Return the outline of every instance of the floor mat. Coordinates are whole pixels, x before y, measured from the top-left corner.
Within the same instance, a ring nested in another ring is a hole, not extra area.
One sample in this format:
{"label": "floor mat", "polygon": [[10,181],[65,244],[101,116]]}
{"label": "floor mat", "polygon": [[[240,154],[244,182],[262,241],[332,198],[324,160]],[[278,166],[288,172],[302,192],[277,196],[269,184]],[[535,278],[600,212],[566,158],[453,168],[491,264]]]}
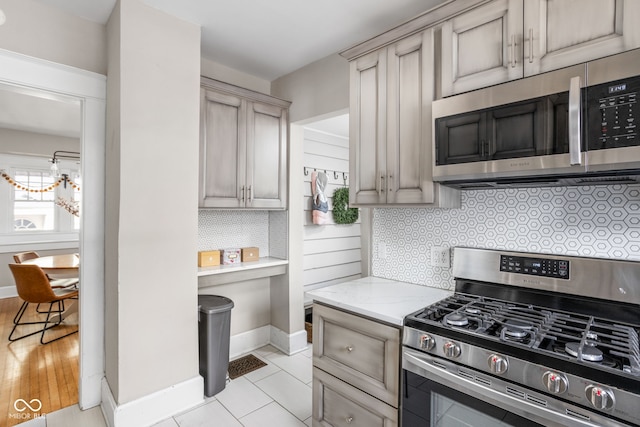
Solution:
{"label": "floor mat", "polygon": [[228,367],[229,377],[230,379],[234,379],[253,371],[267,365],[266,363],[254,356],[250,354],[230,362]]}

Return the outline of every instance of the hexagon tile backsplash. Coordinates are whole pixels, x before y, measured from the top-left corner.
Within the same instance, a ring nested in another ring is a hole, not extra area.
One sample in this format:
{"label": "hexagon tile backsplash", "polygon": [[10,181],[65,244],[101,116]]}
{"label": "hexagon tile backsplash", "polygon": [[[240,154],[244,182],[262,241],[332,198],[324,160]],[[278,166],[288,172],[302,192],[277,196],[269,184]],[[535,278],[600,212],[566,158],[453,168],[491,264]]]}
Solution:
{"label": "hexagon tile backsplash", "polygon": [[[435,287],[453,289],[454,282],[450,268],[430,266],[430,248],[434,246],[451,247],[460,246],[633,260],[640,260],[640,185],[615,185],[613,186],[567,187],[462,191],[461,209],[375,209],[373,214],[372,263],[372,274],[376,276]],[[384,243],[386,247],[384,260],[377,255],[379,243]]]}

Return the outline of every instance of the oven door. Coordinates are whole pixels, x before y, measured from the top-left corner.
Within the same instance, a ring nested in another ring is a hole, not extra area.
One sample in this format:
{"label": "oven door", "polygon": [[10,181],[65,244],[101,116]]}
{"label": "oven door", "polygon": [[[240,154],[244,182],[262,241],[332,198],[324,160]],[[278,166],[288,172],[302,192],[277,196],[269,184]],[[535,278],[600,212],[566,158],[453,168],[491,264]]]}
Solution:
{"label": "oven door", "polygon": [[407,348],[403,348],[402,404],[401,427],[498,426],[528,427],[534,426],[573,427],[622,426],[626,425],[601,415],[533,391],[522,386],[509,383],[483,373],[475,371],[449,361]]}

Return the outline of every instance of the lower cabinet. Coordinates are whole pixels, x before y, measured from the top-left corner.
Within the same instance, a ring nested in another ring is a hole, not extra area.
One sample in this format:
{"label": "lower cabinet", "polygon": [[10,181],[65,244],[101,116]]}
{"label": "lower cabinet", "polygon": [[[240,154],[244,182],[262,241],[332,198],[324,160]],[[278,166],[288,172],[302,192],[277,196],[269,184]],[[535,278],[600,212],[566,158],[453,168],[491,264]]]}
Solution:
{"label": "lower cabinet", "polygon": [[313,304],[313,425],[318,427],[335,426],[396,426],[398,422],[400,355],[400,329],[383,323],[320,304]]}
{"label": "lower cabinet", "polygon": [[313,426],[332,427],[352,426],[359,427],[398,427],[398,409],[386,404],[382,403],[377,399],[317,368],[313,369]]}

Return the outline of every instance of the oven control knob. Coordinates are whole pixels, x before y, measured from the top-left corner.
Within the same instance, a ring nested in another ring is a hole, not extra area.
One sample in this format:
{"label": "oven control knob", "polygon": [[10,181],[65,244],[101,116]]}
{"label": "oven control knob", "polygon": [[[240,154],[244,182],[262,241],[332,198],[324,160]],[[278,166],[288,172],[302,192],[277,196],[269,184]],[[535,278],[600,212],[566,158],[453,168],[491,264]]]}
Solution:
{"label": "oven control knob", "polygon": [[585,388],[586,397],[595,408],[601,410],[611,409],[614,404],[614,398],[612,392],[603,388],[592,385],[590,385]]}
{"label": "oven control knob", "polygon": [[548,371],[544,373],[542,378],[544,385],[548,391],[554,394],[561,394],[566,392],[568,386],[568,382],[565,376],[559,373],[551,371]]}
{"label": "oven control knob", "polygon": [[490,371],[497,374],[502,374],[506,372],[508,368],[508,360],[503,356],[494,354],[489,357],[488,362]]}
{"label": "oven control knob", "polygon": [[433,349],[435,345],[435,339],[429,335],[424,334],[420,338],[420,348],[429,351]]}
{"label": "oven control knob", "polygon": [[451,341],[447,341],[444,345],[443,347],[444,355],[449,358],[457,358],[461,353],[461,349],[459,345]]}

